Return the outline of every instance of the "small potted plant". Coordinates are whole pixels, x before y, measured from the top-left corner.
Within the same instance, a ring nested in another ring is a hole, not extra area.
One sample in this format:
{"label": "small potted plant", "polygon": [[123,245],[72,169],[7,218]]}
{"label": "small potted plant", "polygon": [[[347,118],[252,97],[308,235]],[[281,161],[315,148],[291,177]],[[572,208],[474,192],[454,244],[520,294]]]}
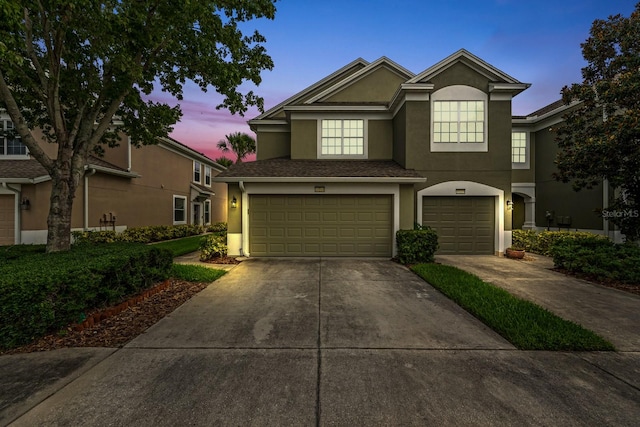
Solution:
{"label": "small potted plant", "polygon": [[524,248],[514,247],[510,247],[506,249],[506,253],[505,254],[508,258],[517,259],[523,259],[525,255],[525,250]]}

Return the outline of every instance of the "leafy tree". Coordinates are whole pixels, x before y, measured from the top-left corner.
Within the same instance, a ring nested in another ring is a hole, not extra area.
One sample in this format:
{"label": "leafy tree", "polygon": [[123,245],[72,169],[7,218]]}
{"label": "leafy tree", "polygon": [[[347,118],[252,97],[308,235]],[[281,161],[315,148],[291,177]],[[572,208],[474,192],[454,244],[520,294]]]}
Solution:
{"label": "leafy tree", "polygon": [[224,152],[232,151],[237,155],[236,163],[241,163],[244,158],[248,155],[256,152],[256,140],[249,135],[245,133],[236,132],[225,136],[226,140],[221,140],[217,143],[217,147]]}
{"label": "leafy tree", "polygon": [[628,18],[620,15],[611,16],[606,20],[597,20],[593,22],[588,40],[581,44],[583,56],[588,64],[582,71],[583,81],[561,89],[564,103],[576,105],[564,116],[565,121],[558,129],[557,143],[560,149],[556,159],[558,169],[555,178],[564,182],[572,181],[574,189],[590,188],[606,179],[616,191],[606,210],[618,212],[610,220],[617,225],[629,240],[638,240],[640,236],[640,103],[640,2]]}
{"label": "leafy tree", "polygon": [[233,165],[234,162],[232,160],[227,158],[223,156],[219,157],[214,160],[216,163],[221,165],[227,168],[232,165]]}
{"label": "leafy tree", "polygon": [[[263,100],[252,92],[240,93],[237,87],[245,81],[260,84],[260,71],[274,67],[262,44],[266,39],[260,34],[243,35],[239,23],[262,17],[273,19],[275,12],[274,0],[177,1],[165,0],[10,0],[0,3],[3,24],[0,28],[0,107],[6,109],[29,152],[48,171],[52,181],[48,227],[47,248],[49,252],[69,249],[72,203],[89,157],[117,144],[120,132],[125,132],[135,145],[156,143],[158,137],[167,136],[181,115],[179,107],[143,100],[157,85],[180,100],[184,83],[191,79],[204,91],[212,87],[225,97],[217,108],[227,108],[233,113],[244,113],[251,104],[263,108]],[[39,146],[36,128],[42,129],[44,142],[58,145],[56,156],[50,156]]]}

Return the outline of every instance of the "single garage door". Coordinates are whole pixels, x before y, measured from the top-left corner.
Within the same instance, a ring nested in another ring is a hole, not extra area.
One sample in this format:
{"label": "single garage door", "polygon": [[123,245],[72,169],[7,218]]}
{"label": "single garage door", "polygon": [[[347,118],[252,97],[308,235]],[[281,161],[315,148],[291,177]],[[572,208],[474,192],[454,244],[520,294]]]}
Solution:
{"label": "single garage door", "polygon": [[494,197],[478,197],[463,196],[459,197],[423,197],[423,225],[429,225],[438,232],[439,247],[438,254],[494,254],[494,234],[495,230]]}
{"label": "single garage door", "polygon": [[14,195],[0,195],[0,245],[13,245],[15,242],[15,226]]}
{"label": "single garage door", "polygon": [[249,227],[250,255],[255,256],[381,256],[390,257],[392,253],[392,197],[385,195],[249,195]]}

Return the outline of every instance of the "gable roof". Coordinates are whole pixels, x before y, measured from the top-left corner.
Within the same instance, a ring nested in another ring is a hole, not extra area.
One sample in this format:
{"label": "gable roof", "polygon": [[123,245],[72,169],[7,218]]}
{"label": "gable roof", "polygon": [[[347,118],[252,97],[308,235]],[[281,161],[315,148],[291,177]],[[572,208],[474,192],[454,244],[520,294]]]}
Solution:
{"label": "gable roof", "polygon": [[299,92],[249,121],[250,125],[254,121],[267,119],[282,110],[283,107],[290,104],[300,103],[304,98],[314,91],[320,88],[342,74],[352,71],[356,72],[360,69],[365,67],[370,64],[362,58],[357,58],[357,59],[339,69],[317,82]]}
{"label": "gable roof", "polygon": [[332,86],[309,99],[304,102],[305,104],[309,104],[326,99],[355,83],[379,69],[383,67],[400,76],[405,80],[412,78],[415,74],[386,57],[384,56],[371,63],[357,72],[342,80]]}
{"label": "gable roof", "polygon": [[239,163],[232,165],[224,172],[213,178],[214,181],[229,182],[258,182],[262,181],[275,182],[392,182],[415,183],[423,182],[427,180],[414,170],[404,168],[394,161],[350,160],[307,160],[291,159],[287,157]]}
{"label": "gable roof", "polygon": [[418,83],[429,80],[433,77],[452,65],[457,62],[462,62],[487,78],[491,81],[499,81],[504,83],[517,84],[523,84],[521,82],[474,55],[465,49],[461,49],[411,78],[407,83]]}

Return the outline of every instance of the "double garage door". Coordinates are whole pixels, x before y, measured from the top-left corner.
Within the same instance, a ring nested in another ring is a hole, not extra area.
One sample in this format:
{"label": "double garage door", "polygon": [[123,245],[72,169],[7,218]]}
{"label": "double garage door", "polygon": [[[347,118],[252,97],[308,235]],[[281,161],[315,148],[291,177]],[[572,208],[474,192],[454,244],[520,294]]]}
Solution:
{"label": "double garage door", "polygon": [[15,214],[14,195],[0,195],[0,246],[5,245],[13,245],[15,242]]}
{"label": "double garage door", "polygon": [[379,256],[390,257],[392,253],[392,195],[249,195],[249,246],[251,256]]}
{"label": "double garage door", "polygon": [[438,254],[494,254],[495,218],[494,212],[495,197],[474,197],[470,196],[452,197],[432,197],[423,197],[423,225],[428,225],[435,229],[438,235],[439,247]]}

